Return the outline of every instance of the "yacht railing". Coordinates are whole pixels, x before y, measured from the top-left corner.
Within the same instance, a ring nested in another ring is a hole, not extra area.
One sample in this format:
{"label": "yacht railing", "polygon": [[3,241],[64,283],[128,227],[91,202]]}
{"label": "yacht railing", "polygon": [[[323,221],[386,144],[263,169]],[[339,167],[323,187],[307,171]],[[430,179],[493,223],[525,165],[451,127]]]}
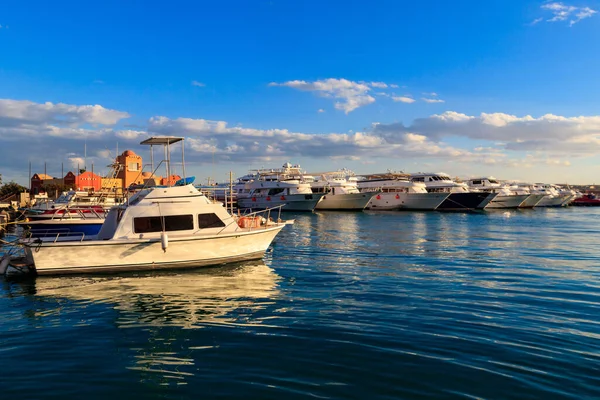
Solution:
{"label": "yacht railing", "polygon": [[[47,219],[40,219],[34,218],[32,222],[34,221],[55,220],[61,221],[65,220],[98,218],[99,219],[105,219],[107,212],[104,208],[100,214],[99,210],[92,207],[88,208],[71,208],[67,207],[60,209],[56,209],[51,218]],[[37,215],[43,215],[42,213]]]}

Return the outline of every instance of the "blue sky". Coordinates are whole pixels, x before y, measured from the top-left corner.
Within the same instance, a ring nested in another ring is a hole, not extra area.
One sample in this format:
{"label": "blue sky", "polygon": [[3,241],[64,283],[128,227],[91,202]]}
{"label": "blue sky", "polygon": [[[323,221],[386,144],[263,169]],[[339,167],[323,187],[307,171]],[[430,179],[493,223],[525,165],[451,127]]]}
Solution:
{"label": "blue sky", "polygon": [[[600,1],[377,1],[270,1],[169,2],[107,1],[97,6],[79,2],[5,1],[0,10],[0,171],[6,180],[26,181],[28,159],[40,172],[45,161],[51,174],[60,174],[60,164],[75,165],[83,156],[83,143],[88,142],[88,163],[106,165],[118,142],[120,149],[130,148],[145,155],[138,142],[150,134],[185,135],[187,141],[188,168],[202,180],[210,175],[222,181],[230,169],[240,176],[249,168],[276,167],[287,161],[318,171],[348,167],[360,173],[390,169],[411,171],[440,170],[459,176],[490,174],[501,178],[553,182],[592,183],[599,171],[600,123],[597,95],[599,91]],[[27,157],[16,154],[26,149]]]}

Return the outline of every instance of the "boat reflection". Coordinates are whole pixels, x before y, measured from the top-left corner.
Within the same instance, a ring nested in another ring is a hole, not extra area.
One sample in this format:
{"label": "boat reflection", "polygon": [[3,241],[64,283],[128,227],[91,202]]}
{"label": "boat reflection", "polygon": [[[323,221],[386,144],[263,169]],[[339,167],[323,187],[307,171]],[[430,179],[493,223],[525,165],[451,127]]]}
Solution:
{"label": "boat reflection", "polygon": [[240,308],[244,309],[244,324],[253,323],[250,315],[272,303],[279,292],[278,283],[280,277],[262,261],[250,262],[213,268],[172,272],[153,272],[112,276],[76,277],[38,277],[35,282],[35,296],[74,300],[78,302],[114,304],[114,309],[119,311],[116,324],[120,328],[147,326],[176,326],[184,328],[201,328],[208,324],[235,324],[238,317],[234,311]]}

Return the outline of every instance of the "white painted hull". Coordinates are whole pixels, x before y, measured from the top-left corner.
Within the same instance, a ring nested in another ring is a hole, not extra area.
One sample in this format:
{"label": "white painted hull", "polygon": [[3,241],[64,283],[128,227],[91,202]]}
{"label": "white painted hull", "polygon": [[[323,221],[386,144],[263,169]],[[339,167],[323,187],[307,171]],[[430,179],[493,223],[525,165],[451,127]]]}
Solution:
{"label": "white painted hull", "polygon": [[547,195],[535,206],[538,207],[559,207],[563,204],[564,198],[559,196],[553,197]]}
{"label": "white painted hull", "polygon": [[160,239],[108,240],[49,242],[38,244],[32,242],[26,246],[27,257],[31,258],[39,275],[78,273],[131,271],[205,266],[261,258],[273,239],[286,224],[280,224],[267,228],[258,228],[250,231],[219,235],[209,235],[197,237],[170,235],[167,250],[163,251]]}
{"label": "white painted hull", "polygon": [[518,208],[520,204],[524,202],[529,196],[527,193],[523,195],[499,195],[494,198],[484,209],[505,209]]}
{"label": "white painted hull", "polygon": [[271,208],[283,205],[282,210],[289,211],[312,211],[324,195],[324,194],[297,194],[293,195],[277,195],[265,197],[251,197],[238,199],[238,207],[242,209],[248,209],[257,210]]}
{"label": "white painted hull", "polygon": [[528,198],[518,207],[521,208],[532,208],[534,207],[543,199],[545,195],[541,194],[530,194]]}
{"label": "white painted hull", "polygon": [[577,196],[570,194],[566,194],[568,195],[564,195],[565,199],[561,205],[562,206],[566,206],[570,204],[575,198]]}
{"label": "white painted hull", "polygon": [[403,209],[410,210],[435,210],[449,195],[449,193],[416,193],[394,192],[385,192],[372,197],[366,209],[375,210],[399,210]]}
{"label": "white painted hull", "polygon": [[488,206],[488,205],[492,200],[498,196],[498,194],[496,193],[489,193],[487,197],[475,208],[479,209],[483,209]]}
{"label": "white painted hull", "polygon": [[334,195],[330,194],[326,194],[316,206],[316,210],[363,210],[375,194],[367,193],[346,193],[342,194],[338,194]]}

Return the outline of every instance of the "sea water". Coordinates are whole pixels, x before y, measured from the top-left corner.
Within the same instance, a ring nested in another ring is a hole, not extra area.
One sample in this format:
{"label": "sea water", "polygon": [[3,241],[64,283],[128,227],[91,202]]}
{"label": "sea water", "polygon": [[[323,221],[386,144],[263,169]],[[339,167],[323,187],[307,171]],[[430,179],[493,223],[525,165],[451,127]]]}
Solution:
{"label": "sea water", "polygon": [[39,277],[34,280],[0,281],[0,398],[77,398],[159,398],[163,399],[212,398],[284,399],[295,398],[356,399],[439,398],[600,398],[600,234],[597,229],[600,209],[571,208],[467,213],[407,212],[323,212],[285,215],[297,221],[283,230],[262,261],[192,270],[99,276]]}

